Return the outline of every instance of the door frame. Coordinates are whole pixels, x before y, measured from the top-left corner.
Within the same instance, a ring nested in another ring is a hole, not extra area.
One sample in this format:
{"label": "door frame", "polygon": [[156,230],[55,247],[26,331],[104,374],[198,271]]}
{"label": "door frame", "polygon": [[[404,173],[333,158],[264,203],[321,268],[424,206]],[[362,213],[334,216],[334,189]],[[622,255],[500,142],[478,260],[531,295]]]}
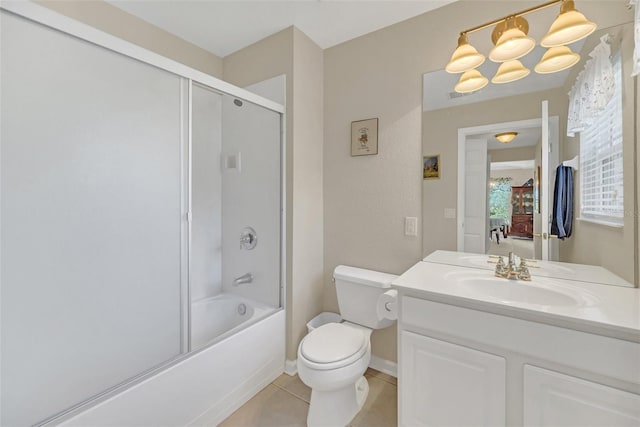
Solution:
{"label": "door frame", "polygon": [[542,118],[496,123],[485,125],[462,128],[458,128],[458,163],[457,186],[457,249],[458,252],[464,252],[464,229],[465,207],[465,177],[466,173],[465,168],[465,150],[468,137],[476,135],[494,132],[499,132],[505,129],[542,127]]}

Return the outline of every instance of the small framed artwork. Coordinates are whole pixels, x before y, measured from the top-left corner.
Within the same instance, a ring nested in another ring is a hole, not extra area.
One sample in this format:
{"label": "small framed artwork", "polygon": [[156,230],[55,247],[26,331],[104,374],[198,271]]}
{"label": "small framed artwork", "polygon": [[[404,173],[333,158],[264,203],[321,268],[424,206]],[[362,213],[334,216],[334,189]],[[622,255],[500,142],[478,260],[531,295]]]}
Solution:
{"label": "small framed artwork", "polygon": [[440,155],[428,155],[423,157],[423,179],[436,179],[440,178]]}
{"label": "small framed artwork", "polygon": [[378,118],[374,118],[365,120],[355,121],[351,123],[351,156],[355,156],[374,155],[378,154]]}

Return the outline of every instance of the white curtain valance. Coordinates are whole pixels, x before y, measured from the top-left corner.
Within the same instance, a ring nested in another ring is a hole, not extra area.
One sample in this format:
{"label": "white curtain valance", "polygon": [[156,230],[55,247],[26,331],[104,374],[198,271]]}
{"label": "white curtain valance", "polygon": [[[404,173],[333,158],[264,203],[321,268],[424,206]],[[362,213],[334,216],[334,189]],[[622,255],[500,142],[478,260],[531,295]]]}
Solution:
{"label": "white curtain valance", "polygon": [[569,107],[568,114],[567,135],[572,137],[592,124],[599,115],[604,110],[614,94],[615,86],[613,68],[610,58],[611,51],[608,41],[608,34],[601,38],[599,43],[589,55],[590,59],[586,62],[585,67],[579,74],[574,85],[569,93]]}

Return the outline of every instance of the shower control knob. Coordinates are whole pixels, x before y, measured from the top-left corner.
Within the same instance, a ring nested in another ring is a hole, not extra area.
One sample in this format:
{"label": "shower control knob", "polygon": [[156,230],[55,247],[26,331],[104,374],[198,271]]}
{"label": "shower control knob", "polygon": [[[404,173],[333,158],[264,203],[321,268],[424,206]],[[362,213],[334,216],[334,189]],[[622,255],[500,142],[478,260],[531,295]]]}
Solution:
{"label": "shower control knob", "polygon": [[250,250],[254,249],[257,244],[257,234],[255,230],[251,227],[245,227],[242,231],[240,237],[240,249]]}

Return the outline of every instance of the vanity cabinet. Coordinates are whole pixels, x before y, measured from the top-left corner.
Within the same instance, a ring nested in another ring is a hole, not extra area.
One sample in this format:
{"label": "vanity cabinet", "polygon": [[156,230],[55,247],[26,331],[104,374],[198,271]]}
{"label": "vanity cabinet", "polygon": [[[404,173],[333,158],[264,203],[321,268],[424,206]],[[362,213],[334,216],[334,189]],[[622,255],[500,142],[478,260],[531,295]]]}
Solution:
{"label": "vanity cabinet", "polygon": [[533,222],[534,202],[533,187],[529,186],[522,186],[520,187],[512,187],[511,203],[512,211],[512,215],[511,228],[509,232],[510,235],[521,237],[532,238],[533,236]]}
{"label": "vanity cabinet", "polygon": [[478,426],[565,426],[573,425],[640,426],[640,347],[639,343],[485,311],[471,307],[454,305],[447,302],[433,301],[406,294],[399,288],[400,315],[398,322],[399,346],[399,425],[408,427],[453,425]]}

